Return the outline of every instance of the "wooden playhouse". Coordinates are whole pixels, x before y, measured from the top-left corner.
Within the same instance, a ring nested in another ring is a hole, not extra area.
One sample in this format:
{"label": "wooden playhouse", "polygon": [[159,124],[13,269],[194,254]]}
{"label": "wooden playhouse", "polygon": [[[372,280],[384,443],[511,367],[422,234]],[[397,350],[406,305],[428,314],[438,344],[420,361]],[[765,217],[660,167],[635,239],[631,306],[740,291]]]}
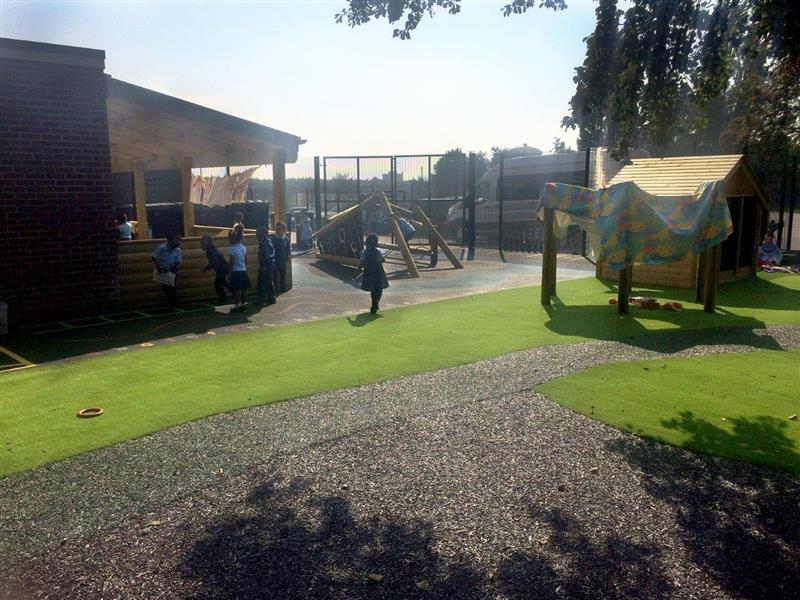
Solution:
{"label": "wooden playhouse", "polygon": [[[632,180],[644,191],[657,196],[676,196],[693,194],[703,181],[724,181],[726,197],[733,224],[733,232],[720,246],[719,281],[723,283],[754,276],[756,271],[757,250],[764,232],[768,208],[768,196],[756,179],[744,155],[699,156],[635,159],[621,170],[607,185],[612,185]],[[631,282],[636,285],[684,288],[695,288],[701,263],[697,254],[692,253],[679,260],[662,265],[633,265]],[[598,260],[595,276],[604,280],[616,280],[618,274]]]}

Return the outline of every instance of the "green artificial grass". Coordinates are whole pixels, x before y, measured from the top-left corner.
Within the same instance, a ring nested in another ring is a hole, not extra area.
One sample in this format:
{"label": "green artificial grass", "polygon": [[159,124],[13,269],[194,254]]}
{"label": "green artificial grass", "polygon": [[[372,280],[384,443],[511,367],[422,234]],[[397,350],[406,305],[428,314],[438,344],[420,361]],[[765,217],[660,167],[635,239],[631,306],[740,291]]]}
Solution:
{"label": "green artificial grass", "polygon": [[640,361],[604,365],[573,375],[559,378],[537,387],[537,391],[573,410],[643,436],[708,454],[757,463],[800,474],[800,421],[788,419],[800,413],[800,350],[771,351],[650,361]]}
{"label": "green artificial grass", "polygon": [[[720,311],[706,315],[700,306],[689,302],[693,291],[657,291],[659,298],[682,301],[687,309],[680,313],[632,309],[631,315],[621,318],[607,302],[616,292],[594,278],[559,283],[556,306],[546,309],[539,304],[539,287],[522,288],[388,310],[376,317],[367,314],[156,346],[34,368],[0,375],[0,475],[6,475],[220,412],[471,362],[540,345],[570,343],[594,339],[613,339],[655,332],[725,326],[754,327],[782,323],[800,325],[800,276],[779,274],[721,287],[719,295]],[[76,419],[78,409],[101,405],[106,414],[92,419]]]}

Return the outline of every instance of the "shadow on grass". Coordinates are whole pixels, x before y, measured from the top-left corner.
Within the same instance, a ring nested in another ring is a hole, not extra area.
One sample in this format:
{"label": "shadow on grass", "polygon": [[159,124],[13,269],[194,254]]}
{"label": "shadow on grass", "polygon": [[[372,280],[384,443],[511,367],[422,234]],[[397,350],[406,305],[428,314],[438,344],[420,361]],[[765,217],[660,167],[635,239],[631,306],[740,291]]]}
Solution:
{"label": "shadow on grass", "polygon": [[[182,575],[197,584],[197,598],[487,598],[642,597],[655,598],[668,597],[672,591],[658,547],[633,544],[621,539],[600,535],[559,510],[529,508],[529,524],[515,522],[517,526],[541,532],[542,524],[549,531],[547,553],[542,551],[537,541],[535,549],[497,555],[494,564],[486,564],[485,548],[481,564],[469,559],[471,535],[458,536],[457,549],[452,548],[452,539],[442,541],[435,532],[442,528],[427,520],[392,515],[390,506],[362,506],[356,515],[348,499],[339,494],[314,495],[303,480],[294,480],[286,484],[272,478],[251,490],[245,508],[206,525],[204,536],[195,542],[180,568]],[[384,575],[382,582],[369,581],[368,574]],[[447,555],[439,554],[438,547],[448,547]],[[447,523],[445,529],[459,526]]]}
{"label": "shadow on grass", "polygon": [[347,317],[347,320],[350,325],[354,327],[362,327],[383,317],[379,314],[363,313],[359,313],[355,318]]}
{"label": "shadow on grass", "polygon": [[[800,504],[800,480],[791,475],[741,463],[700,456],[659,444],[626,436],[610,444],[610,449],[619,454],[643,475],[643,488],[652,496],[666,503],[675,514],[679,537],[694,565],[714,579],[727,596],[747,598],[779,598],[796,597],[800,584],[800,522],[797,518],[797,508]],[[733,433],[711,431],[713,427],[686,415],[674,421],[675,428],[685,428],[701,440],[717,446],[745,444],[747,435],[759,435],[780,445],[786,444],[782,430],[766,420],[739,424]]]}
{"label": "shadow on grass", "polygon": [[[633,307],[628,315],[617,315],[615,305],[601,306],[593,305],[567,306],[557,300],[554,306],[546,308],[549,318],[545,326],[559,335],[581,337],[622,342],[640,348],[662,352],[675,352],[701,344],[734,343],[761,349],[783,350],[774,338],[767,334],[760,334],[753,331],[767,327],[762,320],[723,313],[709,314],[700,309],[687,309],[681,312],[661,310],[646,310]],[[663,322],[669,326],[657,330],[647,326],[642,320]]]}
{"label": "shadow on grass", "polygon": [[3,345],[31,361],[35,363],[57,360],[99,352],[123,346],[134,346],[142,343],[188,335],[204,335],[219,328],[246,324],[251,322],[250,316],[260,310],[252,306],[242,312],[221,312],[212,310],[186,313],[170,313],[157,317],[118,322],[97,327],[90,327],[40,335],[13,334],[4,339]]}
{"label": "shadow on grass", "polygon": [[791,422],[768,416],[730,418],[731,431],[719,427],[704,419],[695,417],[691,411],[682,411],[678,418],[660,421],[664,427],[685,433],[688,437],[682,446],[712,455],[737,459],[764,465],[776,465],[800,475],[800,450],[794,440],[785,435]]}

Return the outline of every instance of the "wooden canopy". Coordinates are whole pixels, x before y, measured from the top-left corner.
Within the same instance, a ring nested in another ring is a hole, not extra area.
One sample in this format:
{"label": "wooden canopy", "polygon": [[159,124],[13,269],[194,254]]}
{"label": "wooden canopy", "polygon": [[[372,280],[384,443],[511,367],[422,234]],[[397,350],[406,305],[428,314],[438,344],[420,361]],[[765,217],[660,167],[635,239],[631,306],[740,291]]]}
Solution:
{"label": "wooden canopy", "polygon": [[184,220],[184,236],[194,235],[194,213],[190,198],[192,168],[234,166],[273,165],[273,208],[276,223],[285,216],[285,163],[297,161],[298,146],[306,142],[302,138],[145,88],[108,77],[106,99],[112,172],[133,172],[139,239],[147,238],[147,220],[145,178],[145,170],[180,169]]}
{"label": "wooden canopy", "polygon": [[[179,169],[188,157],[192,167],[248,166],[297,161],[298,146],[306,142],[300,137],[148,89],[108,77],[107,82],[107,108],[112,168],[113,172],[132,172],[136,162],[141,160],[146,170]],[[283,152],[282,162],[276,158]]]}

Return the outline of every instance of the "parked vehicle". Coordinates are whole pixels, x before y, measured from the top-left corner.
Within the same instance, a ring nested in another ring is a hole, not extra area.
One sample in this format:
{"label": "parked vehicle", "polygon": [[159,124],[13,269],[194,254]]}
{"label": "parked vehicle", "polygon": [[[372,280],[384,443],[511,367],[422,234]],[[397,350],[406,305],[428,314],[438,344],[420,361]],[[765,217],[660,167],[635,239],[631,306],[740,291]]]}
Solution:
{"label": "parked vehicle", "polygon": [[[512,158],[504,160],[503,203],[503,229],[504,247],[513,250],[541,251],[542,237],[541,223],[538,218],[538,197],[543,186],[550,181],[578,185],[586,185],[586,152],[567,152],[557,154]],[[476,243],[497,247],[499,230],[499,165],[495,165],[482,176],[476,185],[475,214]],[[611,158],[606,147],[591,150],[589,176],[589,188],[601,187],[621,169],[622,163]],[[463,213],[462,202],[457,202],[449,208],[444,228],[449,235],[460,239],[463,228]],[[564,251],[579,252],[580,236],[570,236],[561,246]],[[645,151],[635,151],[634,156],[648,156]]]}

